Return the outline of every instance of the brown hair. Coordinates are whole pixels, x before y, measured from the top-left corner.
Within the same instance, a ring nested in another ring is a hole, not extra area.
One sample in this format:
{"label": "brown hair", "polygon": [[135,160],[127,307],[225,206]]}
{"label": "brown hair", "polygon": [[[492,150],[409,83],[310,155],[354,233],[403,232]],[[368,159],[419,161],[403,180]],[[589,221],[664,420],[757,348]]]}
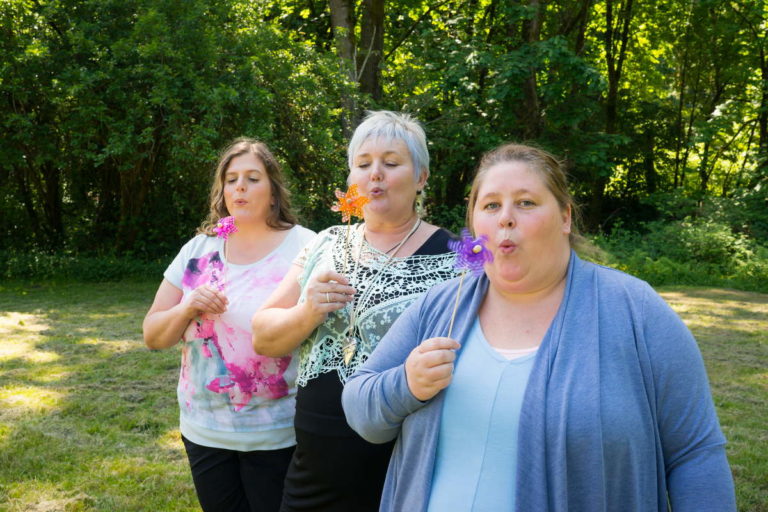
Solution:
{"label": "brown hair", "polygon": [[471,188],[466,217],[467,225],[472,232],[473,211],[477,201],[479,189],[488,170],[497,164],[509,162],[523,162],[540,175],[545,185],[556,199],[562,212],[571,207],[571,232],[569,236],[569,244],[573,247],[581,242],[582,238],[578,233],[579,216],[578,207],[569,191],[567,178],[563,163],[551,154],[541,149],[531,146],[520,144],[510,143],[498,147],[486,153],[482,158],[478,166]]}
{"label": "brown hair", "polygon": [[236,157],[249,153],[257,157],[264,165],[271,187],[271,194],[274,201],[266,222],[269,227],[279,230],[288,230],[298,223],[291,209],[290,200],[290,193],[285,185],[280,165],[272,153],[265,144],[254,139],[244,137],[236,139],[221,152],[214,174],[210,194],[210,210],[208,216],[198,229],[197,234],[215,235],[213,229],[220,218],[229,216],[224,199],[224,192],[225,176],[231,162]]}

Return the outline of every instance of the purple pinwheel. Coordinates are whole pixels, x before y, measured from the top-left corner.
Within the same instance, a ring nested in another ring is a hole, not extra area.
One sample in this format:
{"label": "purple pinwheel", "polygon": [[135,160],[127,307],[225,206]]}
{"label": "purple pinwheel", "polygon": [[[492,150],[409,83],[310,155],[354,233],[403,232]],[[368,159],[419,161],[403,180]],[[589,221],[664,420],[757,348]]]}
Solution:
{"label": "purple pinwheel", "polygon": [[463,228],[461,234],[461,240],[452,240],[448,242],[449,249],[455,252],[456,256],[455,268],[462,271],[453,311],[451,317],[448,333],[450,339],[452,331],[461,293],[463,282],[468,270],[477,276],[483,274],[483,267],[485,263],[493,261],[493,255],[484,245],[488,238],[484,234],[477,238],[473,238],[467,228]]}
{"label": "purple pinwheel", "polygon": [[220,219],[217,223],[213,230],[219,238],[228,239],[229,235],[233,233],[239,231],[235,225],[235,220],[233,216],[229,216]]}
{"label": "purple pinwheel", "polygon": [[487,238],[484,234],[477,238],[473,238],[467,228],[463,228],[461,234],[461,240],[449,240],[448,245],[449,249],[453,251],[457,254],[455,268],[459,270],[469,271],[476,275],[480,275],[483,271],[483,267],[485,263],[493,261],[493,255],[485,246],[485,242],[487,242]]}

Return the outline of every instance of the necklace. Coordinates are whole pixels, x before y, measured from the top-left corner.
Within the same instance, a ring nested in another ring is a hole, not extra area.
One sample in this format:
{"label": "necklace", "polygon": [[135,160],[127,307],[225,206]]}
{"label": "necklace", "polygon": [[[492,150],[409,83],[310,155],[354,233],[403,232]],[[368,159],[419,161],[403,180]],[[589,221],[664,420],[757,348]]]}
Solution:
{"label": "necklace", "polygon": [[[417,231],[423,221],[419,218],[405,236],[398,244],[385,254],[392,252],[384,263],[376,272],[373,278],[368,284],[366,289],[358,300],[353,300],[351,306],[349,327],[347,335],[342,346],[342,353],[344,365],[348,366],[352,359],[356,351],[358,344],[358,339],[354,336],[354,332],[357,328],[356,321],[362,307],[369,295],[375,284],[384,273],[384,271],[391,263],[397,253],[401,248],[413,235]],[[358,250],[358,256],[355,260],[355,266],[352,274],[358,277],[357,274],[365,242],[364,232],[360,238]]]}

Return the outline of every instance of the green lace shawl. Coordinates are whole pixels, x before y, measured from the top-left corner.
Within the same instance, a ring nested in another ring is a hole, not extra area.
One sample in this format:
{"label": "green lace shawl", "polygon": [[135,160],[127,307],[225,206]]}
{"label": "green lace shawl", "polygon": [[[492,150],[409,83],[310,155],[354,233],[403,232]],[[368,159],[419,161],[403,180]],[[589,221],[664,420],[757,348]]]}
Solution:
{"label": "green lace shawl", "polygon": [[[298,279],[302,290],[300,302],[305,301],[306,286],[312,276],[319,271],[331,269],[348,276],[357,291],[355,306],[357,313],[355,322],[358,344],[356,352],[348,366],[343,363],[342,342],[347,335],[350,318],[351,306],[329,314],[325,322],[321,324],[299,348],[299,368],[297,384],[303,386],[321,374],[336,370],[342,383],[346,382],[360,364],[364,363],[392,324],[407,307],[434,285],[457,276],[454,266],[455,255],[446,248],[446,253],[434,255],[414,255],[402,258],[395,258],[385,267],[388,256],[369,245],[364,239],[360,224],[349,227],[349,242],[345,243],[347,225],[334,226],[319,233],[313,242],[303,249],[294,262],[305,268]],[[344,255],[346,251],[347,256],[346,269],[344,273]],[[354,263],[360,253],[360,262]]]}

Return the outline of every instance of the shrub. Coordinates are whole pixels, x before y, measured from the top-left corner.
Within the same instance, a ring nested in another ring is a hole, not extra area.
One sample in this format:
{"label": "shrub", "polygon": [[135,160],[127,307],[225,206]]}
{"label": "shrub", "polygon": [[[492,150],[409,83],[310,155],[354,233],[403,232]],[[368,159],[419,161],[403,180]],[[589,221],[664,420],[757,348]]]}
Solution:
{"label": "shrub", "polygon": [[53,254],[37,251],[22,253],[12,253],[8,251],[0,251],[0,280],[57,280],[62,279],[89,282],[117,281],[130,278],[162,279],[162,273],[172,259],[147,261],[127,255],[120,256],[110,255],[103,256],[67,254]]}
{"label": "shrub", "polygon": [[693,219],[689,217],[679,221],[665,222],[656,221],[642,225],[643,232],[629,230],[618,224],[611,233],[594,236],[591,240],[604,252],[591,260],[620,269],[647,281],[653,285],[671,285],[675,284],[731,287],[745,290],[768,292],[768,250],[742,233],[736,233],[725,223],[708,219]]}

